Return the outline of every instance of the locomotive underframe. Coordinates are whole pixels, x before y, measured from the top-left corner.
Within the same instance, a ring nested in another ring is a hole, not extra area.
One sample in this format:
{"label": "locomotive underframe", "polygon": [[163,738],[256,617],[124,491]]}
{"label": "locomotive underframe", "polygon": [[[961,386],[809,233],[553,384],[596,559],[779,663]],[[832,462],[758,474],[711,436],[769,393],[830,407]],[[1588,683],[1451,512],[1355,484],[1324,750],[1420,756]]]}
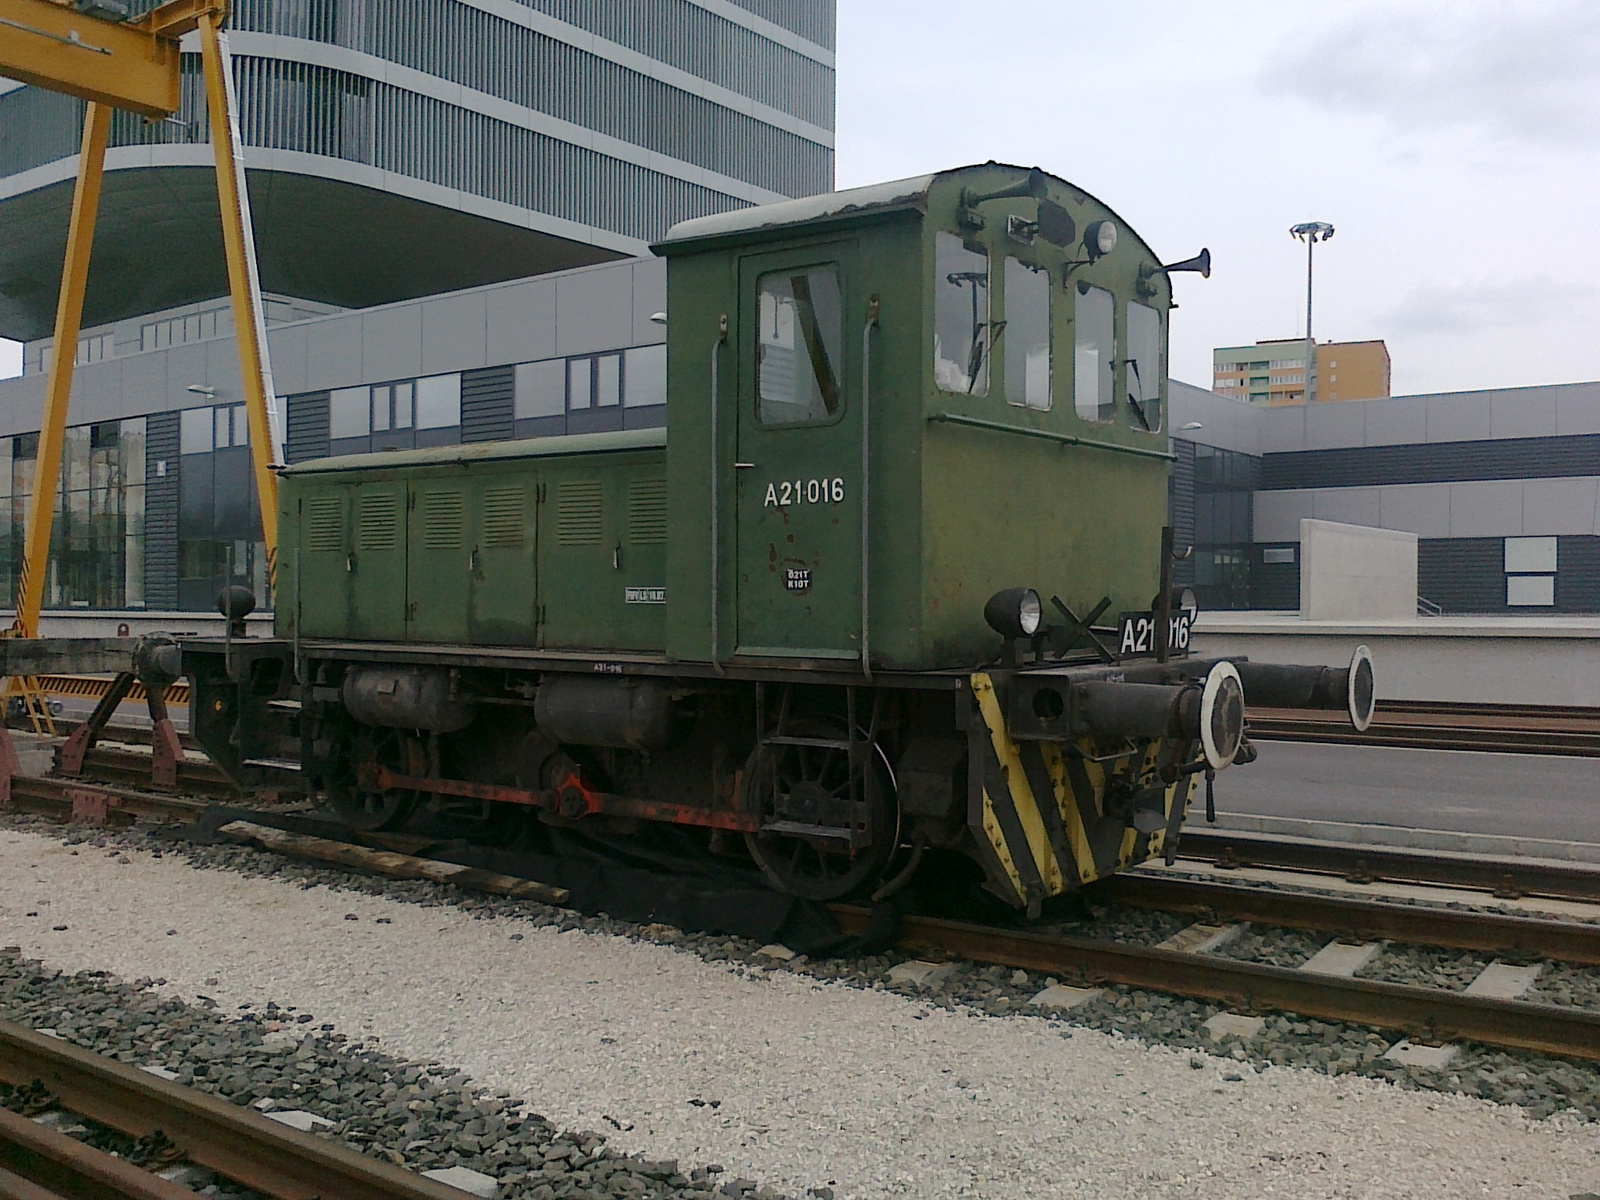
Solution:
{"label": "locomotive underframe", "polygon": [[[345,797],[355,788],[379,823],[417,802],[491,818],[517,805],[547,822],[627,832],[653,820],[706,831],[713,850],[740,834],[776,882],[800,891],[883,890],[909,875],[926,849],[955,849],[983,864],[988,889],[1017,907],[1037,914],[1043,901],[1172,848],[1204,759],[1193,736],[1105,736],[1086,731],[1071,701],[1075,685],[1097,681],[1158,684],[1165,695],[1199,687],[1215,659],[1066,664],[906,674],[879,673],[873,683],[820,662],[771,667],[729,662],[722,671],[645,656],[602,659],[526,651],[252,639],[189,639],[183,645],[183,670],[191,680],[193,732],[218,765],[242,787],[296,789]],[[653,688],[669,697],[678,726],[668,743],[653,748],[571,743],[550,736],[534,717],[539,689],[557,682],[604,699],[608,689]],[[433,672],[447,677],[450,703],[471,705],[470,723],[447,731],[375,727],[353,719],[343,685],[356,672]],[[835,874],[786,880],[773,855],[809,856],[836,869]]]}

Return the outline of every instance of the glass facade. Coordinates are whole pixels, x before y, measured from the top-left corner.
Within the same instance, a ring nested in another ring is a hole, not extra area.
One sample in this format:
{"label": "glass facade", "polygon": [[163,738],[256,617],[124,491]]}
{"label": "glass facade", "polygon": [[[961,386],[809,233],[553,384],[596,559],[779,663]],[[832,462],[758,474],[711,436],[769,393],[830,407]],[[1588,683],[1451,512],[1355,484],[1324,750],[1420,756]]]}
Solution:
{"label": "glass facade", "polygon": [[1261,461],[1257,456],[1194,444],[1194,588],[1202,610],[1233,610],[1250,608],[1253,492],[1260,488]]}
{"label": "glass facade", "polygon": [[260,512],[251,461],[245,409],[242,404],[184,409],[180,415],[177,607],[184,610],[211,610],[222,587],[238,583],[253,590],[261,607],[268,607],[265,550],[261,532]]}
{"label": "glass facade", "polygon": [[[44,606],[51,609],[139,609],[145,607],[145,564],[146,420],[137,418],[66,429],[60,487],[56,495]],[[8,599],[15,596],[38,454],[38,434],[0,438],[0,563],[0,586]]]}

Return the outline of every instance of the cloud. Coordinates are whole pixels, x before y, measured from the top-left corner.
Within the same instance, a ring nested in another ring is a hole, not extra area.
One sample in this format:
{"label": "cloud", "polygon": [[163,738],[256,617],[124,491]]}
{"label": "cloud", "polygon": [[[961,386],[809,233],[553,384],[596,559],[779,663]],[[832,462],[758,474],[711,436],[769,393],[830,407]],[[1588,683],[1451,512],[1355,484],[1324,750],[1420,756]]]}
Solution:
{"label": "cloud", "polygon": [[1408,131],[1455,126],[1475,127],[1497,137],[1563,147],[1600,142],[1600,7],[1591,0],[1460,0],[1414,5],[1402,13],[1373,8],[1321,30],[1305,30],[1283,44],[1257,78],[1258,87],[1268,96],[1300,99],[1331,110],[1375,114]]}
{"label": "cloud", "polygon": [[1468,281],[1424,284],[1412,289],[1389,310],[1377,315],[1376,322],[1386,335],[1463,335],[1491,329],[1519,327],[1553,322],[1591,304],[1597,295],[1596,286],[1538,276],[1490,283]]}

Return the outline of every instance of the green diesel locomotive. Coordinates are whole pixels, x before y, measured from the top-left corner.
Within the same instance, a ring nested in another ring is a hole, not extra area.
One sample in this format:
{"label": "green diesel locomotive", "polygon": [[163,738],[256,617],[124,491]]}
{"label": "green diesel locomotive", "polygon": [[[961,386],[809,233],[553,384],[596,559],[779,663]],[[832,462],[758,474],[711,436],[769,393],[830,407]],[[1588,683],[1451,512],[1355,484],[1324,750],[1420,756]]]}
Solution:
{"label": "green diesel locomotive", "polygon": [[1346,670],[1221,663],[1187,654],[1188,617],[1171,597],[1167,538],[1166,344],[1172,270],[1204,267],[1206,258],[1168,267],[1099,200],[1044,172],[993,163],[682,222],[654,248],[668,259],[667,427],[314,460],[283,471],[274,639],[187,640],[194,733],[240,784],[271,785],[292,769],[351,825],[393,828],[419,803],[492,818],[522,811],[550,823],[630,830],[655,821],[703,830],[712,851],[750,854],[777,887],[814,899],[886,894],[910,877],[927,849],[956,850],[981,864],[989,890],[1023,909],[1173,848],[1198,776],[1253,756],[1243,732],[1243,699],[1349,709],[1358,727],[1372,714],[1371,666],[1362,655]]}

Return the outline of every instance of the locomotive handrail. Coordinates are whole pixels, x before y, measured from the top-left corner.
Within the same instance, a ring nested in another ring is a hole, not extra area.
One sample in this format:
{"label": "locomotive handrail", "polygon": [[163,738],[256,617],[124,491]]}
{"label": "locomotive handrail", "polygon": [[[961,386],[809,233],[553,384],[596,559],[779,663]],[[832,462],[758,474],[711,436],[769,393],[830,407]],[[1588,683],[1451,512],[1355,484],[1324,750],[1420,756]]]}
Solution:
{"label": "locomotive handrail", "polygon": [[861,451],[861,541],[860,585],[861,591],[860,654],[863,674],[869,683],[873,682],[869,648],[870,598],[869,502],[870,498],[870,378],[872,329],[878,324],[879,301],[875,295],[870,302],[869,313],[862,332]]}
{"label": "locomotive handrail", "polygon": [[1170,452],[1123,445],[1095,439],[1084,438],[1074,435],[1031,429],[956,413],[944,412],[928,416],[929,423],[949,423],[1052,441],[1064,446],[1074,445],[1143,457],[1172,461],[1176,456]]}
{"label": "locomotive handrail", "polygon": [[710,576],[710,662],[717,674],[726,674],[720,659],[719,606],[720,579],[718,570],[720,550],[719,515],[720,499],[720,440],[719,429],[720,351],[728,337],[728,317],[724,314],[720,317],[718,335],[711,348],[710,438],[711,444],[710,493],[711,509],[710,532],[711,551]]}

